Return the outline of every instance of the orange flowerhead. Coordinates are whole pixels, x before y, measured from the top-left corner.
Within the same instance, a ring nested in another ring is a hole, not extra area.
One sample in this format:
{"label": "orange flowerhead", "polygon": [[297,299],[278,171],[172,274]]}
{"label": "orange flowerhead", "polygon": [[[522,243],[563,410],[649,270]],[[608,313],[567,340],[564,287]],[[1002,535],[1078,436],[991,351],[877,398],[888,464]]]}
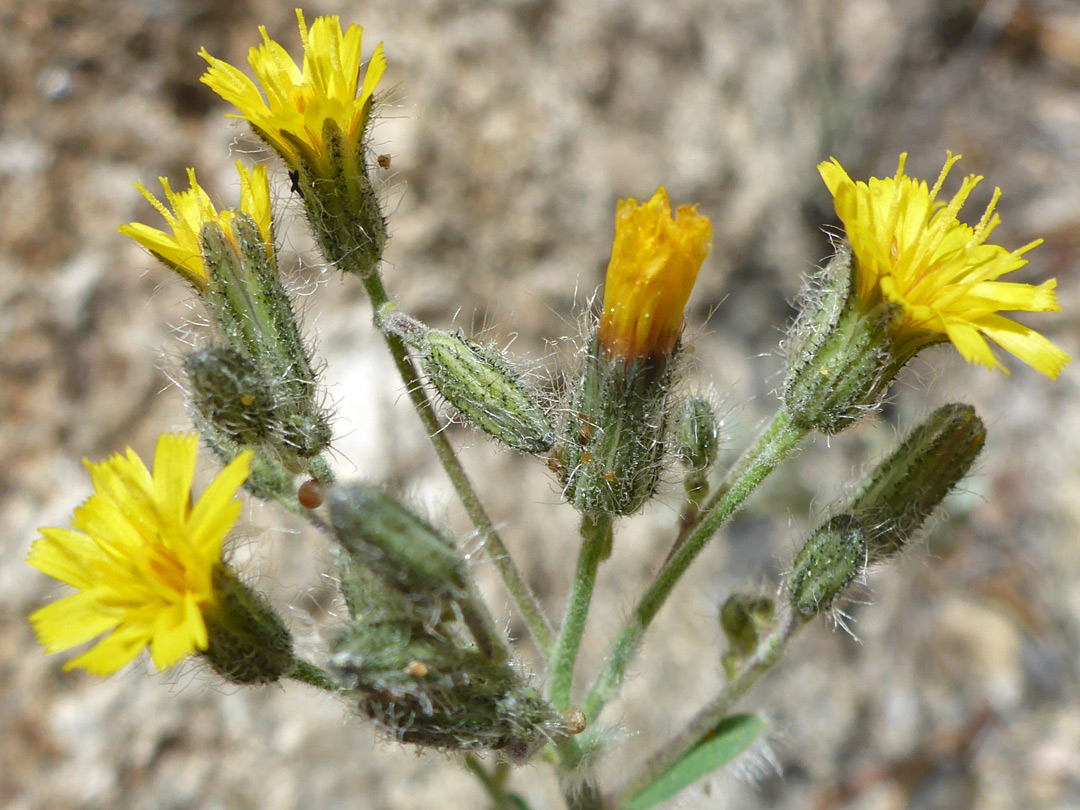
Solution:
{"label": "orange flowerhead", "polygon": [[666,356],[675,348],[682,331],[684,311],[700,268],[711,249],[712,230],[708,218],[697,213],[696,206],[681,205],[673,218],[667,191],[661,186],[647,203],[639,204],[634,198],[620,201],[617,209],[614,241],[606,278],[603,308],[597,341],[607,359],[628,359]]}

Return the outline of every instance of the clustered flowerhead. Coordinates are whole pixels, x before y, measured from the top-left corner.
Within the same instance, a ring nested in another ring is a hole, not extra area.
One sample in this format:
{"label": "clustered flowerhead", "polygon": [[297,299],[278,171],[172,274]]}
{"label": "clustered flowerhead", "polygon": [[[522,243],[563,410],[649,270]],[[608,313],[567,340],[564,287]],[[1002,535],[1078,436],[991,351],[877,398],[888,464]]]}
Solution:
{"label": "clustered flowerhead", "polygon": [[[161,202],[140,183],[136,186],[143,195],[163,216],[171,229],[170,233],[139,223],[128,223],[118,230],[144,247],[201,291],[208,288],[209,280],[200,245],[200,234],[206,223],[216,223],[239,251],[232,223],[236,216],[235,209],[217,210],[206,191],[197,183],[194,169],[188,168],[189,189],[174,193],[166,177],[159,178],[165,193],[165,203]],[[252,171],[237,162],[241,185],[241,199],[240,210],[255,222],[270,254],[274,244],[269,185],[265,166],[256,166]]]}
{"label": "clustered flowerhead", "polygon": [[603,307],[597,341],[608,358],[663,357],[673,350],[681,334],[684,311],[701,266],[711,249],[712,230],[708,218],[697,213],[696,206],[681,205],[673,218],[667,191],[661,186],[647,203],[639,204],[634,198],[620,201],[617,209],[614,241],[606,278]]}
{"label": "clustered flowerhead", "polygon": [[338,16],[319,17],[308,30],[301,10],[296,10],[304,52],[302,67],[298,67],[282,46],[271,38],[262,26],[263,44],[250,50],[248,60],[262,90],[238,68],[210,55],[204,48],[199,54],[211,65],[201,80],[241,112],[236,117],[247,119],[256,133],[284,159],[291,169],[299,169],[301,159],[318,166],[334,158],[326,154],[323,134],[326,121],[335,122],[342,132],[347,148],[354,153],[362,140],[370,112],[373,93],[386,68],[382,45],[378,45],[369,62],[362,86],[360,84],[362,26],[352,25],[343,33]]}
{"label": "clustered flowerhead", "polygon": [[191,499],[199,436],[166,434],[158,440],[152,474],[132,449],[97,464],[87,464],[96,491],[74,513],[73,529],[44,528],[29,552],[29,563],[44,573],[76,588],[78,592],[37,610],[30,618],[40,641],[50,653],[69,649],[107,633],[92,648],[67,663],[65,668],[81,667],[96,675],[106,676],[122,668],[147,647],[158,670],[169,668],[196,651],[205,651],[209,643],[205,614],[217,604],[213,573],[220,567],[224,539],[239,517],[242,505],[235,495],[249,475],[251,453],[242,453],[219,474],[196,502]]}
{"label": "clustered flowerhead", "polygon": [[892,333],[899,353],[909,355],[927,344],[949,340],[967,361],[1006,371],[987,343],[988,338],[1047,376],[1056,377],[1070,357],[1034,330],[997,313],[1004,311],[1041,312],[1060,310],[1054,292],[1057,282],[1052,279],[1038,286],[997,280],[1028,263],[1022,256],[1042,242],[1038,239],[1012,252],[986,241],[1000,221],[994,210],[1001,192],[997,188],[986,210],[975,228],[956,219],[965,201],[982,178],[969,175],[949,203],[937,199],[944,181],[959,156],[949,156],[934,186],[903,174],[906,156],[902,154],[894,178],[871,178],[867,183],[853,181],[835,158],[819,165],[819,171],[834,199],[836,211],[844,225],[853,255],[854,287],[861,308],[866,312],[884,301],[897,305],[901,313]]}

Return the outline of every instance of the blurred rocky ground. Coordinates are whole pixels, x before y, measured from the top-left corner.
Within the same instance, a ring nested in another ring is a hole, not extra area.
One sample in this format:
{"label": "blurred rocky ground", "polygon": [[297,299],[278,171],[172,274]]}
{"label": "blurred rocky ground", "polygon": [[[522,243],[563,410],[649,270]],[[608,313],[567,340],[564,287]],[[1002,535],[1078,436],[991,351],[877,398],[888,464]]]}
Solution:
{"label": "blurred rocky ground", "polygon": [[[823,225],[836,225],[814,164],[834,154],[857,177],[894,172],[898,153],[909,151],[909,172],[933,179],[949,149],[965,155],[959,170],[988,176],[969,206],[974,218],[997,184],[1004,190],[998,241],[1012,248],[1043,236],[1022,281],[1057,276],[1064,313],[1029,320],[1076,356],[1080,254],[1080,10],[1074,0],[583,0],[313,2],[304,11],[364,24],[367,51],[384,40],[390,65],[372,148],[393,158],[381,177],[392,218],[386,280],[405,310],[440,327],[459,327],[511,348],[551,378],[571,364],[581,316],[603,278],[617,198],[647,197],[663,182],[676,202],[698,202],[715,225],[715,247],[691,303],[694,365],[686,385],[713,391],[725,406],[729,459],[775,406],[780,339],[802,276],[829,255]],[[36,645],[25,617],[63,590],[24,564],[37,526],[65,524],[90,487],[80,459],[98,459],[129,444],[146,455],[159,431],[189,426],[172,375],[201,315],[185,287],[115,231],[123,221],[159,222],[131,185],[166,175],[180,187],[188,165],[218,200],[235,200],[233,161],[260,159],[259,147],[201,83],[200,47],[240,65],[262,26],[291,47],[299,45],[291,4],[276,0],[0,0],[0,806],[12,810],[482,807],[482,794],[449,756],[417,754],[382,740],[338,703],[301,686],[230,689],[191,664],[163,675],[142,664],[106,681],[67,672]],[[846,607],[848,632],[822,623],[801,636],[781,668],[743,703],[770,717],[769,745],[675,802],[680,807],[946,810],[1080,807],[1080,699],[1077,678],[1080,595],[1080,395],[1075,367],[1054,383],[1011,361],[1012,377],[970,367],[941,350],[910,368],[885,414],[829,442],[818,440],[764,488],[702,558],[650,635],[624,700],[612,707],[611,782],[692,714],[721,682],[716,608],[733,589],[773,589],[797,543],[857,472],[932,406],[960,397],[975,404],[990,425],[989,450],[946,514],[898,566],[875,572]],[[285,262],[320,350],[338,415],[336,464],[343,475],[395,482],[475,550],[476,546],[368,321],[359,286],[314,263],[283,172],[275,163]],[[490,448],[480,437],[452,427],[453,436],[517,559],[555,616],[560,614],[575,551],[575,520],[543,466]],[[313,650],[334,618],[327,543],[276,511],[253,504],[233,552],[238,565],[270,594]],[[581,669],[594,673],[605,645],[665,550],[678,501],[672,488],[639,518],[620,524],[614,555],[602,575]],[[514,777],[538,810],[558,805],[548,771],[538,764]],[[491,568],[477,553],[476,571],[501,616],[511,612]]]}

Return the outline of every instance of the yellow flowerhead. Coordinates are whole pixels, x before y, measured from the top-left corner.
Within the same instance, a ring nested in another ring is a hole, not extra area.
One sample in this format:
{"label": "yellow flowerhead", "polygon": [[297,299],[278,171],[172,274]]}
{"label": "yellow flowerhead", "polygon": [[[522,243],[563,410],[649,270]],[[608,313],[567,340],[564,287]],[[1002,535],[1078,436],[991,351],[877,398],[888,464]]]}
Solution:
{"label": "yellow flowerhead", "polygon": [[948,204],[937,199],[948,172],[960,157],[950,154],[934,187],[904,174],[906,154],[900,156],[896,177],[854,183],[835,158],[818,166],[822,177],[834,199],[836,211],[844,225],[853,255],[855,289],[861,309],[867,311],[886,301],[902,308],[893,334],[898,352],[910,354],[933,342],[951,341],[965,359],[1007,372],[987,343],[988,338],[1047,376],[1055,378],[1070,358],[1039,333],[997,313],[1004,311],[1044,312],[1060,310],[1054,292],[1057,281],[1052,279],[1038,286],[997,280],[1028,263],[1022,256],[1042,242],[1038,239],[1012,252],[986,241],[1000,220],[994,211],[1001,192],[997,188],[986,210],[975,228],[957,220],[958,212],[982,177],[968,176]]}
{"label": "yellow flowerhead", "polygon": [[342,133],[348,150],[355,153],[362,140],[370,112],[373,93],[387,66],[382,45],[378,45],[369,62],[362,86],[358,91],[361,62],[362,27],[352,25],[343,33],[338,16],[319,17],[308,30],[301,9],[296,9],[304,54],[301,69],[280,44],[270,39],[265,29],[260,27],[264,44],[250,49],[248,61],[262,89],[236,67],[212,56],[203,48],[199,54],[211,65],[201,80],[241,112],[234,117],[247,119],[256,133],[282,157],[292,170],[297,170],[301,158],[321,167],[326,161],[323,140],[324,122],[333,120]]}
{"label": "yellow flowerhead", "polygon": [[608,358],[664,357],[673,350],[681,334],[684,311],[700,268],[711,249],[711,226],[707,217],[698,214],[695,206],[681,205],[673,218],[667,193],[661,186],[649,201],[639,205],[636,199],[621,200],[617,208],[614,242],[606,277],[603,307],[597,341]]}
{"label": "yellow flowerhead", "polygon": [[86,463],[96,491],[74,513],[73,529],[44,528],[29,552],[29,563],[44,573],[77,588],[78,592],[37,610],[30,618],[40,641],[50,653],[69,649],[106,633],[91,649],[66,664],[65,668],[82,667],[95,675],[106,676],[125,666],[147,647],[158,670],[170,667],[194,652],[208,649],[208,633],[204,614],[217,602],[211,575],[220,564],[224,539],[239,516],[242,505],[234,496],[249,474],[251,453],[242,453],[222,471],[193,505],[191,491],[198,445],[198,434],[165,434],[158,440],[152,475],[132,449],[97,464]]}
{"label": "yellow flowerhead", "polygon": [[[160,177],[168,207],[147,190],[140,182],[135,186],[162,215],[172,230],[171,234],[140,223],[128,223],[118,230],[144,247],[200,290],[208,289],[209,281],[200,250],[200,233],[205,223],[216,222],[235,246],[236,238],[231,226],[236,213],[232,208],[218,212],[207,194],[196,181],[194,169],[188,168],[189,190],[174,193],[166,177]],[[268,255],[273,253],[273,233],[269,186],[265,166],[260,165],[251,170],[236,162],[241,184],[241,211],[253,219],[266,243]]]}

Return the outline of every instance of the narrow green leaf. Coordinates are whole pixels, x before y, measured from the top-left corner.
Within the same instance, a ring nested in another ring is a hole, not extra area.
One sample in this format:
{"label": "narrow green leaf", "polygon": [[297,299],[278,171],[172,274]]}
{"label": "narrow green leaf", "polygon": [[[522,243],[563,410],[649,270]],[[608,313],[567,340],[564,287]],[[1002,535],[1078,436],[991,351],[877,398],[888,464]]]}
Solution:
{"label": "narrow green leaf", "polygon": [[646,810],[671,797],[701,778],[728,763],[751,746],[764,727],[764,721],[755,715],[735,715],[722,720],[711,735],[701,742],[678,762],[633,797],[623,806],[623,810]]}
{"label": "narrow green leaf", "polygon": [[515,793],[509,793],[506,797],[510,805],[517,810],[532,810],[532,809],[521,796]]}

